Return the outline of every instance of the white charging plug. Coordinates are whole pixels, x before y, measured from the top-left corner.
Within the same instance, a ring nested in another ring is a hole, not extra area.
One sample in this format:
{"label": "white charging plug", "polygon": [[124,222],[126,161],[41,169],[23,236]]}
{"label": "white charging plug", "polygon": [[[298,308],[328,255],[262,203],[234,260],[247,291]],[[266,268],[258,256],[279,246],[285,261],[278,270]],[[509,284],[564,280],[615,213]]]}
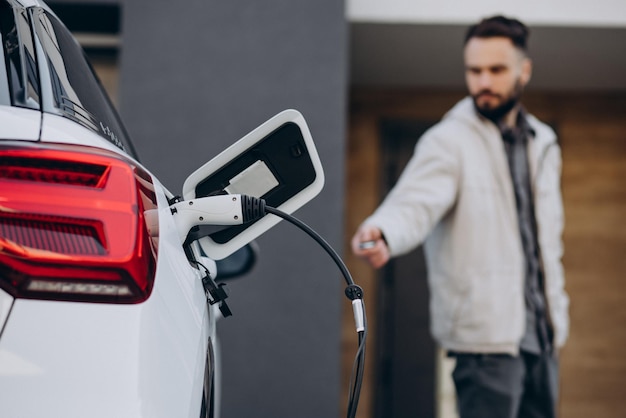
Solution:
{"label": "white charging plug", "polygon": [[239,225],[244,223],[241,195],[235,194],[228,194],[205,197],[178,202],[172,205],[171,208],[181,239],[184,240],[187,236],[192,227],[199,225]]}

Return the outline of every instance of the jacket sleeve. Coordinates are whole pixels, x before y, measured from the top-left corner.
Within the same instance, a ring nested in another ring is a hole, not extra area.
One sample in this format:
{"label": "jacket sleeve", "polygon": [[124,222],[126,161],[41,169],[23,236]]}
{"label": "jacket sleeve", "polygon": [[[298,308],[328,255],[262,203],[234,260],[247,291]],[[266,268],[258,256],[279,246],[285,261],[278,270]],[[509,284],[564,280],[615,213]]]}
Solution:
{"label": "jacket sleeve", "polygon": [[378,226],[383,233],[392,256],[402,255],[412,250],[423,242],[429,233],[454,204],[458,193],[461,161],[459,157],[459,151],[455,145],[456,138],[452,138],[435,127],[419,140],[414,153],[396,184],[379,207],[363,224]]}

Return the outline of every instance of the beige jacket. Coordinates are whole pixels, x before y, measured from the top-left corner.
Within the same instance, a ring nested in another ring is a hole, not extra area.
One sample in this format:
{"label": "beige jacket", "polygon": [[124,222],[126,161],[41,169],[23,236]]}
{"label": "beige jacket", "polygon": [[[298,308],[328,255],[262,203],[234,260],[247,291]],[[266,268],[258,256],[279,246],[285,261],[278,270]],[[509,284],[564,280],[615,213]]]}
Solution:
{"label": "beige jacket", "polygon": [[[502,138],[496,125],[477,116],[470,98],[465,98],[452,108],[439,123],[425,133],[418,143],[414,154],[397,183],[381,205],[364,223],[377,226],[384,232],[392,257],[407,253],[423,242],[429,273],[431,332],[442,348],[464,352],[499,353],[517,354],[525,325],[524,285],[525,265],[517,217],[515,198]],[[562,250],[563,211],[560,188],[561,157],[555,134],[548,126],[529,115],[528,119],[537,136],[529,142],[528,151],[542,264],[545,275],[546,295],[557,348],[562,346],[567,338],[569,325],[568,310],[569,300],[564,288],[564,276],[561,262]]]}

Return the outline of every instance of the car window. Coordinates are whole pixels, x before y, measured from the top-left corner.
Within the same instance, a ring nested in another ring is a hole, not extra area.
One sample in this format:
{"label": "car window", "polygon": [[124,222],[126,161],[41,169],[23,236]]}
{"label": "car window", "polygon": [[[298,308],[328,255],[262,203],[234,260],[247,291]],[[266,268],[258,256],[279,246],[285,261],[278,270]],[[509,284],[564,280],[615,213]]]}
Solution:
{"label": "car window", "polygon": [[[3,48],[3,52],[0,56],[0,105],[10,105],[11,103],[9,87],[9,83],[7,63],[6,57],[7,53],[5,48],[7,45],[6,40],[5,33],[2,29],[3,25],[1,21],[5,19],[0,18],[0,42],[2,42]],[[6,13],[10,12],[0,5],[0,17],[4,17]]]}
{"label": "car window", "polygon": [[35,30],[40,41],[45,54],[50,77],[50,81],[53,99],[51,110],[44,106],[44,111],[55,113],[74,121],[97,133],[118,147],[135,156],[133,148],[127,133],[115,109],[90,65],[82,48],[63,24],[54,16],[39,8],[33,13]]}
{"label": "car window", "polygon": [[0,103],[36,109],[40,107],[39,94],[39,86],[34,45],[27,12],[23,9],[17,9],[3,8],[0,17],[0,24],[2,36],[4,69],[7,73],[2,82],[7,88]]}

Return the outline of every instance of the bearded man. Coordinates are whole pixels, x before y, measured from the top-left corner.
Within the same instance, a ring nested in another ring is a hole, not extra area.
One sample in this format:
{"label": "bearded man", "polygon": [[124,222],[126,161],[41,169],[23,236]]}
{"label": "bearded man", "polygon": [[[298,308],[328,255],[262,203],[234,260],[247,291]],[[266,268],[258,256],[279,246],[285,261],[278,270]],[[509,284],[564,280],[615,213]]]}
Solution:
{"label": "bearded man", "polygon": [[465,73],[469,96],[459,102],[418,141],[414,154],[397,183],[377,210],[363,222],[352,239],[352,251],[378,269],[392,257],[404,254],[424,243],[430,293],[431,332],[438,344],[457,360],[453,375],[461,418],[512,418],[555,417],[558,393],[558,350],[566,341],[569,325],[567,297],[561,260],[562,252],[563,209],[560,188],[561,153],[552,129],[525,111],[520,102],[523,90],[531,78],[532,66],[527,53],[528,28],[518,20],[496,15],[470,27],[466,35],[464,49]]}

